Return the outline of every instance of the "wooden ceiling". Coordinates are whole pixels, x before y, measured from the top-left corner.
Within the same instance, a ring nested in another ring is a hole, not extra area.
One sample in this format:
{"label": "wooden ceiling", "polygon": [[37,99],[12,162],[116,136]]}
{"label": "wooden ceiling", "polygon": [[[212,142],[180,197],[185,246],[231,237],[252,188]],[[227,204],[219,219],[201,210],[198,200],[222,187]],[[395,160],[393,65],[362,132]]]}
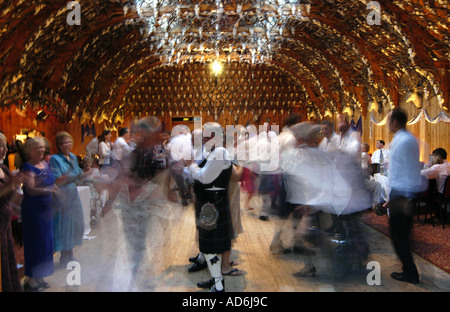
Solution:
{"label": "wooden ceiling", "polygon": [[[0,2],[0,106],[5,107],[12,105],[44,109],[65,121],[71,121],[76,114],[84,119],[96,118],[117,121],[126,116],[144,114],[178,114],[190,115],[204,113],[216,115],[226,111],[236,116],[250,112],[256,114],[266,111],[300,111],[323,116],[343,109],[346,105],[365,114],[374,101],[380,105],[398,106],[400,96],[411,91],[428,92],[430,97],[437,97],[439,105],[448,110],[449,103],[450,39],[450,9],[448,1],[400,0],[380,0],[381,25],[368,24],[367,0],[320,0],[298,1],[309,6],[308,20],[295,23],[280,51],[264,64],[253,65],[242,62],[228,63],[219,79],[209,74],[205,64],[188,62],[177,66],[164,66],[153,53],[141,30],[142,24],[130,0],[80,0],[81,25],[68,25],[66,16],[72,11],[66,8],[68,1],[58,0],[12,0]],[[229,8],[246,1],[229,1],[223,1]]]}

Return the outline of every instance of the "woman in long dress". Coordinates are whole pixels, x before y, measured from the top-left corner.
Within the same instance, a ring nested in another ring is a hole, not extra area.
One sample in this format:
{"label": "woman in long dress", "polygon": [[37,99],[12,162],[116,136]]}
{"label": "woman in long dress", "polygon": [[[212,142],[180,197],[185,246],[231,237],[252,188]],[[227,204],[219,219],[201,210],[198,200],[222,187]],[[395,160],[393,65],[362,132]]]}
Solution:
{"label": "woman in long dress", "polygon": [[54,251],[61,251],[60,265],[65,268],[69,262],[74,260],[73,249],[75,246],[82,245],[84,230],[84,221],[81,201],[77,190],[76,181],[82,174],[78,161],[76,156],[70,152],[73,145],[73,141],[72,137],[69,133],[61,131],[56,134],[56,145],[60,153],[53,155],[50,159],[50,167],[56,179],[56,183],[59,188],[59,195],[55,197],[53,209],[54,225]]}
{"label": "woman in long dress", "polygon": [[[22,288],[20,284],[14,247],[14,243],[11,228],[11,218],[12,212],[11,199],[16,188],[15,186],[19,181],[14,177],[6,166],[0,163],[0,235],[1,243],[0,245],[1,251],[0,255],[1,259],[1,288],[2,292],[12,292],[21,291]],[[0,161],[5,158],[7,150],[6,144],[7,140],[5,136],[0,133]]]}
{"label": "woman in long dress", "polygon": [[52,194],[57,190],[54,187],[55,179],[48,165],[44,160],[45,148],[45,143],[42,138],[36,137],[26,140],[25,149],[29,157],[27,162],[22,166],[21,171],[28,177],[27,181],[24,185],[24,196],[22,202],[22,221],[25,267],[25,276],[28,278],[24,284],[25,290],[38,290],[41,288],[49,288],[48,284],[42,278],[52,275],[54,271],[53,256],[53,225]]}

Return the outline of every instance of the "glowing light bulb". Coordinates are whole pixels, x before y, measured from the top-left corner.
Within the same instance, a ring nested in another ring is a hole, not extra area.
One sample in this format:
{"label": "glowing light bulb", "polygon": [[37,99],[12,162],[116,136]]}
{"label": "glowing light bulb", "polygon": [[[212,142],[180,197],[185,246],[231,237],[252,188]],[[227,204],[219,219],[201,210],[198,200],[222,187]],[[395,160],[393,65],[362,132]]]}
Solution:
{"label": "glowing light bulb", "polygon": [[216,75],[220,73],[222,69],[222,66],[220,62],[216,60],[212,63],[212,70]]}

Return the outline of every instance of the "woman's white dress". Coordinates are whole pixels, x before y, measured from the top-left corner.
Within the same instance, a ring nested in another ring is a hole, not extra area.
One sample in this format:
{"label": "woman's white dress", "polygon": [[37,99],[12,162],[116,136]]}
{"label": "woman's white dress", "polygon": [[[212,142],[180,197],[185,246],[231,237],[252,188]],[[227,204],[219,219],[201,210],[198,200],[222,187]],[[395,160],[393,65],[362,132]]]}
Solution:
{"label": "woman's white dress", "polygon": [[167,200],[162,188],[152,182],[147,182],[141,189],[140,193],[134,200],[130,200],[128,185],[123,185],[112,205],[112,209],[117,219],[117,247],[113,277],[112,291],[157,291],[167,274],[164,259],[164,244],[170,234],[170,223],[175,222],[181,216],[182,206]]}

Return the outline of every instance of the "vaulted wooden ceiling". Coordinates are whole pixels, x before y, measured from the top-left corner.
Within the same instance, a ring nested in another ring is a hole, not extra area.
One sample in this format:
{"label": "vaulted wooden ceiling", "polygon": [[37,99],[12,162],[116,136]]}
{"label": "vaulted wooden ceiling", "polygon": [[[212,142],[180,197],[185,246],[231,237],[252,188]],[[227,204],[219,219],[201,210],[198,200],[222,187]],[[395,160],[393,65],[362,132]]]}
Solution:
{"label": "vaulted wooden ceiling", "polygon": [[[347,106],[365,113],[375,101],[379,105],[397,105],[401,94],[416,90],[429,92],[444,109],[448,109],[449,97],[450,43],[450,8],[447,0],[437,1],[413,0],[380,0],[381,25],[369,25],[367,18],[371,11],[367,8],[368,0],[319,0],[297,1],[308,6],[308,20],[295,22],[280,49],[267,63],[253,65],[246,62],[226,63],[224,74],[218,80],[209,73],[204,63],[188,62],[174,66],[164,66],[152,50],[141,30],[143,26],[131,0],[80,0],[81,25],[68,25],[67,20],[67,0],[12,0],[0,2],[0,105],[4,107],[11,105],[46,109],[67,122],[77,115],[83,118],[102,118],[114,121],[128,115],[146,114],[219,114],[225,110],[235,115],[274,110],[312,112],[320,116],[341,110]],[[222,1],[230,10],[238,4],[250,1]]]}

